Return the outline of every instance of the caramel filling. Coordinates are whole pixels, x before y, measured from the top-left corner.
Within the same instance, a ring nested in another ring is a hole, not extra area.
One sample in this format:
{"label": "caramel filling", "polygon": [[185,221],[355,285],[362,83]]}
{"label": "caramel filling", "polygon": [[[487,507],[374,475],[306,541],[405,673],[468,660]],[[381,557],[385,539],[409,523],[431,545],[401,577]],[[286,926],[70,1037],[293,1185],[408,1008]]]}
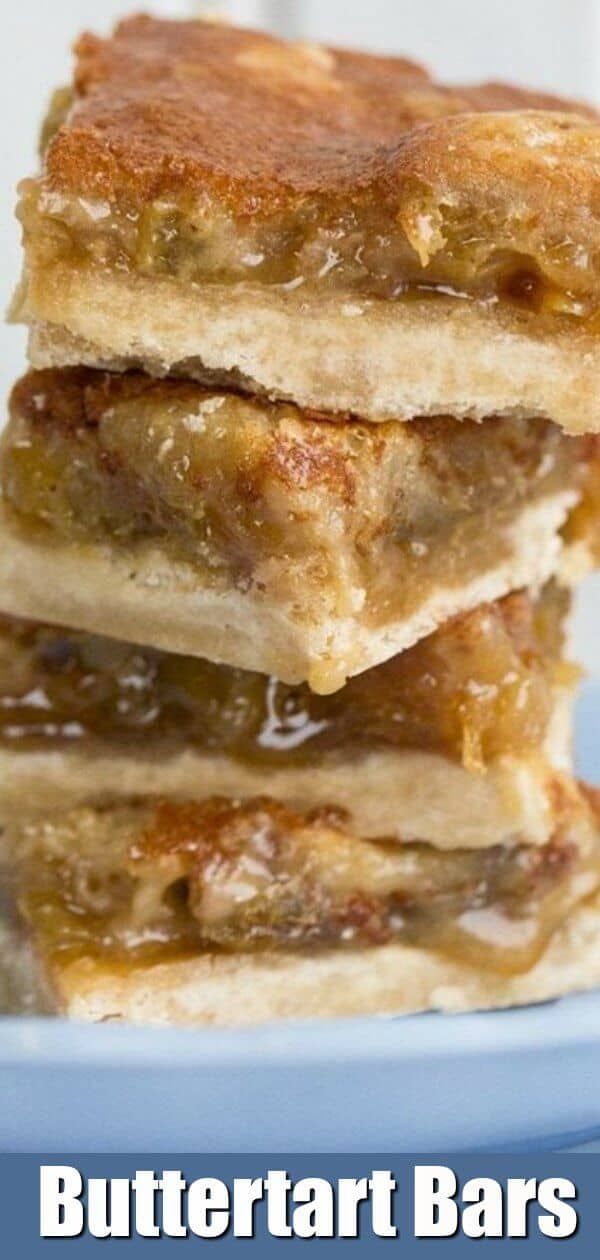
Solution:
{"label": "caramel filling", "polygon": [[20,840],[20,906],[45,957],[63,962],[92,954],[118,966],[191,955],[199,950],[313,949],[326,946],[374,945],[394,941],[431,948],[508,973],[531,968],[560,919],[575,901],[591,893],[598,882],[598,857],[589,835],[581,850],[575,841],[573,829],[581,801],[544,848],[523,846],[443,853],[426,844],[359,840],[352,834],[343,815],[330,810],[302,817],[265,797],[241,804],[216,797],[198,804],[141,805],[103,811],[80,810],[58,823],[46,822],[38,832],[30,828]]}
{"label": "caramel filling", "polygon": [[41,529],[70,540],[114,540],[116,546],[159,541],[174,562],[192,563],[207,585],[232,584],[245,591],[251,587],[293,610],[295,620],[321,624],[329,617],[351,617],[372,628],[416,611],[434,589],[458,587],[508,557],[514,549],[515,513],[551,495],[580,490],[589,454],[584,440],[568,438],[549,422],[491,418],[483,425],[449,418],[370,425],[354,421],[315,419],[290,406],[266,404],[181,383],[155,383],[134,374],[123,378],[76,370],[33,373],[14,389],[11,420],[3,439],[0,485],[4,500],[24,527]]}
{"label": "caramel filling", "polygon": [[435,201],[431,192],[417,186],[399,216],[397,207],[366,193],[361,206],[343,210],[315,202],[267,217],[232,216],[220,208],[193,201],[180,203],[156,201],[143,207],[99,201],[57,191],[36,179],[22,183],[19,212],[30,257],[42,266],[61,261],[76,269],[88,266],[146,275],[170,276],[187,285],[203,283],[231,286],[245,282],[303,295],[319,293],[398,301],[441,297],[495,304],[541,317],[568,316],[595,324],[598,317],[598,297],[593,269],[585,264],[580,247],[563,233],[532,251],[526,245],[527,227],[516,219],[490,232],[490,224],[478,223],[462,208]]}
{"label": "caramel filling", "polygon": [[499,755],[525,755],[540,748],[553,710],[556,685],[572,683],[578,671],[560,659],[563,623],[569,596],[551,583],[536,602],[522,592],[457,618],[409,650],[350,680],[345,687],[331,696],[316,696],[306,685],[290,686],[258,674],[50,626],[0,619],[0,742],[7,746],[33,748],[87,744],[96,737],[122,747],[185,747],[225,754],[245,762],[282,766],[318,763],[323,756],[347,758],[378,749],[413,748],[439,752],[477,770]]}

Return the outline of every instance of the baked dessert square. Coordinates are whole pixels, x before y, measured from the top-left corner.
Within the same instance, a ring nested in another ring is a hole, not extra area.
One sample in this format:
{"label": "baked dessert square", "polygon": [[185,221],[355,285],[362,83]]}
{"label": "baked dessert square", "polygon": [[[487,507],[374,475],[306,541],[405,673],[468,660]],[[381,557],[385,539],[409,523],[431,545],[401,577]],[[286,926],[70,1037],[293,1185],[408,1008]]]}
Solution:
{"label": "baked dessert square", "polygon": [[574,783],[570,771],[570,698],[577,672],[562,659],[569,595],[551,583],[536,600],[523,591],[455,619],[410,649],[324,697],[264,676],[57,627],[3,618],[0,624],[0,814],[4,829],[1,879],[11,918],[2,925],[9,964],[0,978],[10,1009],[42,1010],[90,1020],[121,1019],[143,1023],[247,1024],[265,1019],[476,1007],[536,1000],[596,982],[600,973],[596,895],[599,875],[597,799]]}
{"label": "baked dessert square", "polygon": [[571,769],[571,703],[579,671],[563,658],[569,595],[551,583],[535,601],[523,591],[454,619],[411,649],[358,676],[332,696],[317,696],[304,684],[291,687],[271,677],[49,625],[4,618],[0,620],[0,822],[26,813],[44,814],[93,801],[102,804],[144,795],[186,799],[195,794],[249,798],[267,791],[275,800],[301,812],[333,806],[346,812],[363,839],[384,835],[399,841],[427,839],[439,848],[548,843],[553,831],[556,794]]}
{"label": "baked dessert square", "polygon": [[[332,692],[351,677],[405,650],[450,617],[519,588],[540,585],[577,554],[577,571],[598,523],[595,439],[566,437],[551,421],[491,416],[484,424],[444,416],[405,424],[394,420],[380,425],[316,416],[292,406],[204,388],[192,382],[158,381],[141,374],[108,374],[82,368],[33,371],[15,386],[0,451],[0,586],[4,611],[270,674],[289,684],[307,681],[316,692]],[[576,508],[580,521],[567,519]]]}
{"label": "baked dessert square", "polygon": [[78,41],[73,85],[56,96],[44,129],[42,171],[22,185],[20,209],[27,263],[13,314],[32,325],[32,359],[37,366],[83,363],[113,368],[140,366],[152,374],[181,373],[294,400],[300,406],[380,420],[445,413],[482,419],[496,414],[550,417],[571,433],[600,428],[599,283],[600,128],[597,114],[584,106],[506,86],[444,87],[408,61],[290,42],[201,20],[178,22],[139,16],[121,23],[107,40],[86,34]]}
{"label": "baked dessert square", "polygon": [[245,801],[216,798],[179,803],[142,801],[77,810],[17,827],[6,839],[7,880],[29,937],[34,983],[50,1009],[86,1020],[125,1019],[140,1023],[246,1024],[283,1017],[316,1017],[429,1009],[460,1009],[534,1001],[598,983],[600,976],[598,817],[594,797],[573,785],[557,802],[553,839],[544,847],[517,846],[443,852],[424,842],[411,845],[361,839],[346,816],[330,809],[303,816],[266,797]]}
{"label": "baked dessert square", "polygon": [[469,1009],[536,1001],[600,983],[600,805],[598,793],[575,780],[571,752],[572,697],[578,671],[564,659],[570,587],[600,555],[600,174],[600,116],[586,106],[496,84],[449,89],[409,61],[283,41],[207,21],[172,22],[138,15],[103,40],[87,34],[78,41],[73,84],[56,92],[43,128],[40,171],[19,190],[25,261],[12,317],[29,324],[31,370],[14,388],[0,451],[0,875],[2,890],[0,1005],[86,1019],[162,1023],[246,1024],[272,1018]]}

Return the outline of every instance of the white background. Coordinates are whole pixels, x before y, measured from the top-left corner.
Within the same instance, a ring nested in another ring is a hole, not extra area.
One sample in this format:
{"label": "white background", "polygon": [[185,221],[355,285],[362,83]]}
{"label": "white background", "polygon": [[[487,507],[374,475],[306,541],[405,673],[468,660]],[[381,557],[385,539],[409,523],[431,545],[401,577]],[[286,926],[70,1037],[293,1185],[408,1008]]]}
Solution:
{"label": "white background", "polygon": [[[425,61],[440,77],[456,81],[502,78],[596,100],[600,105],[600,0],[367,0],[231,0],[227,3],[196,4],[191,0],[161,0],[145,5],[152,12],[180,16],[208,10],[220,12],[239,22],[261,25],[284,34],[407,54]],[[13,217],[14,191],[17,180],[34,169],[37,127],[53,85],[69,80],[69,46],[80,29],[107,30],[115,17],[142,7],[144,0],[4,0],[0,15],[2,145],[0,149],[0,244],[2,252],[2,300],[6,304],[19,267],[18,233]],[[576,650],[587,666],[600,676],[600,577],[589,580],[579,604],[575,626]],[[21,329],[0,327],[0,388],[3,398],[24,364],[24,337]]]}

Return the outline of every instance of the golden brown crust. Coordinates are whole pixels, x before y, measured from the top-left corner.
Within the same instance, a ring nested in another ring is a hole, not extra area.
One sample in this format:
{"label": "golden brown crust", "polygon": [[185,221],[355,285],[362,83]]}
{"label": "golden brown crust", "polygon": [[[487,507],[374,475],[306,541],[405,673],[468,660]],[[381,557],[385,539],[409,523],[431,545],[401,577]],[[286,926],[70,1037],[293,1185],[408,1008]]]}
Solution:
{"label": "golden brown crust", "polygon": [[206,372],[319,410],[352,412],[370,420],[449,412],[479,419],[496,412],[550,417],[572,432],[597,427],[596,352],[600,302],[600,127],[594,111],[498,84],[462,89],[442,87],[405,61],[282,42],[263,35],[198,21],[178,23],[138,17],[121,24],[107,41],[85,35],[79,44],[73,105],[64,95],[51,107],[43,175],[23,183],[20,207],[27,266],[12,314],[39,328],[46,348],[37,365],[87,361],[95,366],[141,367],[152,374]]}
{"label": "golden brown crust", "polygon": [[[457,89],[434,84],[423,69],[407,61],[282,42],[266,35],[202,21],[169,22],[139,15],[121,23],[108,41],[86,34],[77,43],[76,102],[65,126],[60,128],[48,152],[47,167],[52,186],[97,197],[132,198],[138,202],[207,192],[239,213],[269,212],[297,206],[308,196],[360,199],[367,190],[397,197],[399,183],[421,178],[474,184],[510,175],[529,187],[543,211],[543,194],[549,179],[569,196],[586,182],[581,160],[596,141],[595,129],[585,118],[518,116],[502,121],[443,117],[493,111],[568,110],[573,108],[554,97],[497,84]],[[546,165],[547,147],[566,151],[559,176]],[[545,133],[541,148],[527,147],[530,136]],[[460,145],[460,155],[448,148],[454,137]]]}

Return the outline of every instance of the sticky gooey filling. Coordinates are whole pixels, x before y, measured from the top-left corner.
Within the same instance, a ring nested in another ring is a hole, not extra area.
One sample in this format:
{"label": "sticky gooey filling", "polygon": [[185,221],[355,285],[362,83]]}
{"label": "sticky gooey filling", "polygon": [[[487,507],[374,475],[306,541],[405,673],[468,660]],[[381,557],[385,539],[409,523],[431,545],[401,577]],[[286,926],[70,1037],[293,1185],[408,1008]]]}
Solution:
{"label": "sticky gooey filling", "polygon": [[[426,188],[417,186],[401,212],[380,197],[365,195],[360,205],[343,210],[311,200],[289,212],[281,211],[267,217],[234,215],[196,199],[152,201],[143,206],[96,200],[55,189],[36,179],[22,182],[19,211],[27,248],[40,266],[66,262],[69,267],[173,277],[183,284],[257,285],[304,297],[317,293],[397,302],[440,298],[493,304],[542,317],[566,316],[595,325],[598,318],[598,297],[594,272],[576,243],[563,235],[530,249],[528,221],[517,214],[492,232],[487,222],[475,223],[471,215],[447,202],[440,204]],[[49,119],[48,138],[54,128]]]}
{"label": "sticky gooey filling", "polygon": [[192,746],[201,751],[226,754],[240,761],[277,766],[318,764],[323,757],[344,759],[377,749],[414,748],[442,753],[476,770],[501,755],[523,756],[540,748],[554,707],[556,685],[571,685],[578,671],[561,659],[563,628],[570,597],[553,583],[536,599],[520,592],[455,619],[411,649],[350,680],[344,688],[330,696],[316,696],[306,685],[290,686],[263,675],[55,627],[7,618],[0,619],[0,746],[29,749],[88,745],[98,738],[126,750],[143,742],[148,751]]}
{"label": "sticky gooey filling", "polygon": [[400,942],[431,948],[508,973],[530,968],[570,906],[593,891],[599,879],[596,834],[584,800],[572,798],[547,846],[441,852],[427,844],[360,840],[353,834],[349,818],[333,808],[302,816],[265,797],[242,803],[222,798],[187,804],[160,803],[76,811],[61,820],[26,827],[17,840],[19,905],[45,957],[64,963],[90,954],[116,966],[192,955],[199,950],[252,951],[273,947],[300,950]]}
{"label": "sticky gooey filling", "polygon": [[115,546],[161,543],[172,561],[192,564],[206,583],[263,593],[293,611],[295,621],[322,624],[326,617],[350,617],[371,628],[414,613],[435,589],[458,587],[509,557],[516,547],[515,513],[570,489],[574,498],[580,494],[591,456],[584,440],[564,437],[556,427],[542,421],[490,417],[484,425],[448,418],[369,425],[355,421],[315,418],[287,405],[264,404],[228,393],[212,393],[188,383],[153,382],[137,374],[115,377],[82,369],[30,373],[13,390],[10,422],[2,441],[0,486],[4,501],[22,527],[60,540],[114,542]]}

